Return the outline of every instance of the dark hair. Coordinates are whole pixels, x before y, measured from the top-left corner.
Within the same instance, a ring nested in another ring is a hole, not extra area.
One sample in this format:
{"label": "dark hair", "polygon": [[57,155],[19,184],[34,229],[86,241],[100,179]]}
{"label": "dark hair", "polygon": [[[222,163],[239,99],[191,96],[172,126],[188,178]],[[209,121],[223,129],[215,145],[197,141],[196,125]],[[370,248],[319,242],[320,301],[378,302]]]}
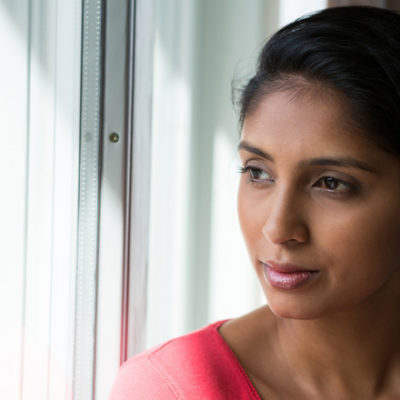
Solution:
{"label": "dark hair", "polygon": [[387,151],[400,156],[400,15],[385,9],[363,6],[329,8],[299,19],[281,29],[272,36],[260,53],[257,71],[242,91],[240,101],[240,121],[242,126],[246,116],[252,113],[264,96],[275,91],[296,90],[313,87],[321,87],[339,96],[347,102],[348,117],[354,129],[361,132]]}

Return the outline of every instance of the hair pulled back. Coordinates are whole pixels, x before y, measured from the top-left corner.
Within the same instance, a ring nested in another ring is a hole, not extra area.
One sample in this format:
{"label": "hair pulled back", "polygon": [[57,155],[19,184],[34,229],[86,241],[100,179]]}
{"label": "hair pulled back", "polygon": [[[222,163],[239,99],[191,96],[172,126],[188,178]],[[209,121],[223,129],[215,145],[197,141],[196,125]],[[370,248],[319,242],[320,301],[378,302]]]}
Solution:
{"label": "hair pulled back", "polygon": [[347,103],[346,110],[347,116],[355,130],[360,131],[385,150],[400,156],[400,16],[389,10],[364,6],[343,7],[329,8],[299,19],[281,29],[273,35],[263,48],[260,54],[256,73],[250,80],[243,90],[240,99],[240,121],[242,125],[247,116],[253,112],[262,98],[268,94],[279,91],[300,89],[298,85],[323,88],[335,93]]}

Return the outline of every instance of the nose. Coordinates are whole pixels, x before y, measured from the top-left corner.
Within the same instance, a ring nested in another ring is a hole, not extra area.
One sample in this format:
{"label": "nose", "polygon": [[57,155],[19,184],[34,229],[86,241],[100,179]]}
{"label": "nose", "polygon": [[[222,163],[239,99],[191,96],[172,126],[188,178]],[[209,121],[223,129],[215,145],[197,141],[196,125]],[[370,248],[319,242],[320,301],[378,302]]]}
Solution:
{"label": "nose", "polygon": [[280,245],[284,244],[291,245],[297,245],[306,242],[309,238],[309,232],[306,215],[301,199],[294,193],[288,191],[284,192],[271,194],[270,198],[268,198],[268,207],[266,220],[262,228],[262,232],[265,238],[271,243]]}

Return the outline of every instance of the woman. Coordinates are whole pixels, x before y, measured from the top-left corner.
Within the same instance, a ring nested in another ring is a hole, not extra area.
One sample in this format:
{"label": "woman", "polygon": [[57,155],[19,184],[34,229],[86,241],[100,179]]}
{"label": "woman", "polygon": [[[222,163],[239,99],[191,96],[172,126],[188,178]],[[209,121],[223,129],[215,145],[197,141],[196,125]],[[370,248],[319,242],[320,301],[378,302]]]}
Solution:
{"label": "woman", "polygon": [[206,328],[159,346],[131,359],[122,367],[110,399],[400,399],[400,22],[400,16],[386,10],[366,7],[346,7],[328,9],[296,21],[277,32],[262,49],[257,72],[244,89],[241,99],[241,139],[238,147],[242,165],[238,201],[239,219],[250,257],[269,304],[237,319],[215,323]]}

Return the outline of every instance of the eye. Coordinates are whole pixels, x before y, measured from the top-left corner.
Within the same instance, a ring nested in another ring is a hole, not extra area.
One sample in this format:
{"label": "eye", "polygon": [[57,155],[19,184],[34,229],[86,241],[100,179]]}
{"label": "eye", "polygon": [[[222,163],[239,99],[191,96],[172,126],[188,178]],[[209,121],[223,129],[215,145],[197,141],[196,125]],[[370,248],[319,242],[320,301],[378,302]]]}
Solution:
{"label": "eye", "polygon": [[248,173],[251,182],[262,183],[272,181],[272,179],[269,174],[265,171],[259,168],[248,166],[246,167],[241,167],[239,172],[242,173]]}
{"label": "eye", "polygon": [[353,185],[347,182],[337,179],[333,177],[326,176],[321,178],[317,181],[315,185],[322,188],[322,189],[326,189],[330,191],[335,192],[343,193],[350,192],[354,189]]}

